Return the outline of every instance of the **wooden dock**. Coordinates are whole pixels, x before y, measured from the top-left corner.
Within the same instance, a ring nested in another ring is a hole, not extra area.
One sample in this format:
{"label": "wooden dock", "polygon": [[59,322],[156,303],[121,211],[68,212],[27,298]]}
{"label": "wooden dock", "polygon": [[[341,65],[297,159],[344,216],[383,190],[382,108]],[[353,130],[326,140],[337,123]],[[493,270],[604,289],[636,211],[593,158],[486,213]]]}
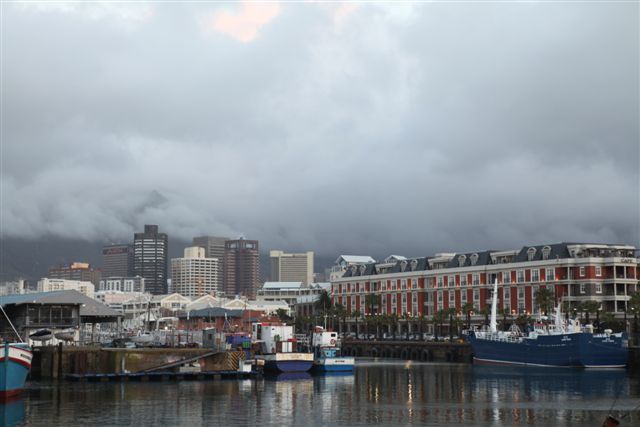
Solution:
{"label": "wooden dock", "polygon": [[99,373],[69,374],[65,374],[65,379],[78,382],[119,382],[136,381],[140,382],[159,381],[181,381],[210,380],[227,380],[250,379],[257,376],[259,372],[253,371],[249,372],[233,371],[217,371],[195,372],[179,372],[164,371],[160,372],[146,372],[124,373],[109,373],[105,374]]}

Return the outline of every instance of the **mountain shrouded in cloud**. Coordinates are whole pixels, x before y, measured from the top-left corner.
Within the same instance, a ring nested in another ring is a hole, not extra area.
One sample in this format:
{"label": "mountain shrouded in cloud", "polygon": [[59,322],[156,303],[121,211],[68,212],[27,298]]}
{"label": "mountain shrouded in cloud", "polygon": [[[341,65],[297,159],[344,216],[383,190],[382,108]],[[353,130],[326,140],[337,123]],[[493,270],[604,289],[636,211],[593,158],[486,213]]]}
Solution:
{"label": "mountain shrouded in cloud", "polygon": [[1,236],[30,239],[47,236],[96,242],[126,241],[146,223],[158,224],[173,237],[187,241],[194,235],[212,234],[259,239],[264,249],[312,250],[325,255],[345,253],[422,255],[442,251],[519,247],[529,243],[565,241],[600,241],[639,244],[639,210],[638,3],[453,3],[405,4],[241,3],[2,4],[2,107]]}

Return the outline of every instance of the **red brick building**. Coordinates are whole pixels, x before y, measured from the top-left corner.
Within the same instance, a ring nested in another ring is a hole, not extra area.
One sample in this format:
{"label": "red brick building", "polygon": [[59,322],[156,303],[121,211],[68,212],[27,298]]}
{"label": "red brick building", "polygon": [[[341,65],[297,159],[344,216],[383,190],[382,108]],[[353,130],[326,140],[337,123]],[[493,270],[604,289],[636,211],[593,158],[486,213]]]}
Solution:
{"label": "red brick building", "polygon": [[417,316],[430,316],[439,310],[455,307],[458,312],[465,303],[472,302],[477,312],[490,305],[490,293],[496,277],[499,283],[498,296],[498,307],[510,310],[512,314],[536,314],[535,293],[540,288],[552,289],[556,301],[567,301],[573,306],[588,300],[600,302],[603,311],[623,314],[631,295],[638,290],[639,267],[635,247],[626,245],[562,243],[548,245],[526,246],[518,250],[473,252],[469,253],[442,253],[435,256],[409,259],[394,259],[386,263],[371,263],[349,267],[341,278],[334,279],[331,283],[332,300],[345,306],[349,313],[357,310],[371,315],[371,308],[365,303],[367,294],[379,295],[380,306],[374,309],[375,313]]}

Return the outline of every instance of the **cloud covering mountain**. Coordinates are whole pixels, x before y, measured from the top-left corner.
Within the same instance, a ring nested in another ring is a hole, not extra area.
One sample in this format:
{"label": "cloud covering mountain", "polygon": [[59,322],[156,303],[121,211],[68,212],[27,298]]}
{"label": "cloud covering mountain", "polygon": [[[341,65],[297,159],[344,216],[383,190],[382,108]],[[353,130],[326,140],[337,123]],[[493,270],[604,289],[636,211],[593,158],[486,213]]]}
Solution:
{"label": "cloud covering mountain", "polygon": [[159,224],[162,230],[184,241],[202,233],[259,239],[263,248],[314,250],[322,254],[356,253],[422,255],[437,251],[519,247],[530,242],[599,241],[639,244],[640,222],[638,3],[438,3],[425,4],[241,3],[107,3],[3,4],[2,53],[1,235],[6,238],[56,237],[92,241],[127,241],[147,223]]}

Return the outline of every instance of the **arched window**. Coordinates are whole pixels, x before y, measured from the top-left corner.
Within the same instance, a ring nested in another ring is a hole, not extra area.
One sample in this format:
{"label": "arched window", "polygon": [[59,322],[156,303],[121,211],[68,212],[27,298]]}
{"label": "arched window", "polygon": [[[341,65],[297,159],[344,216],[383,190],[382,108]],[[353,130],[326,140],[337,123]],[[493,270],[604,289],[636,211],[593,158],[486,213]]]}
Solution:
{"label": "arched window", "polygon": [[536,248],[534,247],[530,247],[527,251],[527,257],[528,261],[533,261],[534,258],[536,253]]}
{"label": "arched window", "polygon": [[551,248],[548,246],[544,246],[542,250],[542,256],[543,260],[545,260],[549,259],[549,254],[550,256]]}

